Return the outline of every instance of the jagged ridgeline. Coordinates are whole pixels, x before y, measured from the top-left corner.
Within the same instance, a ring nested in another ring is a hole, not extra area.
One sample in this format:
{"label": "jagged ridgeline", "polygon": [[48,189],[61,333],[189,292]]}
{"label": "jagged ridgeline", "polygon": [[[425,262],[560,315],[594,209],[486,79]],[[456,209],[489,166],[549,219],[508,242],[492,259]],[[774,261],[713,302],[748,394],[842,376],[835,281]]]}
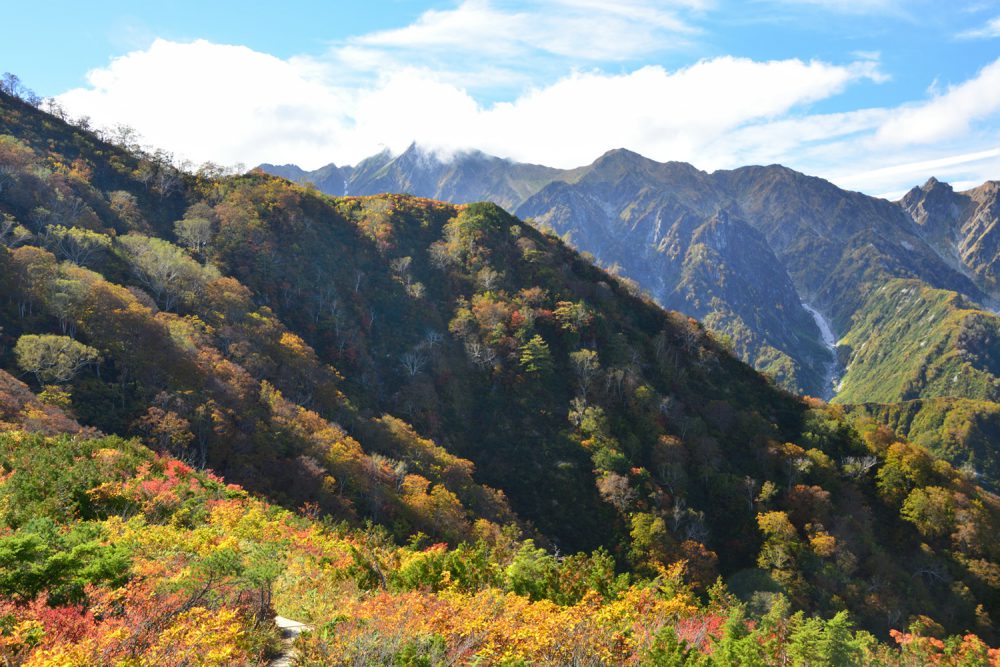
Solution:
{"label": "jagged ridgeline", "polygon": [[[974,632],[992,642],[998,617],[998,501],[949,464],[869,423],[849,424],[839,408],[795,398],[734,357],[693,319],[662,309],[566,246],[490,204],[455,205],[400,195],[334,198],[267,174],[180,173],[161,156],[112,145],[5,95],[0,98],[0,270],[3,367],[29,384],[6,380],[3,421],[11,428],[53,434],[69,431],[67,412],[87,428],[143,441],[94,440],[86,429],[71,442],[8,436],[3,466],[18,484],[0,486],[0,507],[13,539],[49,539],[48,550],[71,548],[31,521],[30,506],[56,525],[84,524],[109,540],[109,521],[142,521],[154,532],[226,525],[211,509],[226,496],[220,481],[196,470],[204,467],[281,505],[343,524],[349,566],[329,554],[329,603],[274,574],[269,580],[284,604],[319,624],[340,620],[311,641],[366,641],[364,619],[425,617],[417,606],[454,604],[460,594],[471,609],[489,595],[513,595],[510,605],[549,600],[526,617],[570,623],[568,608],[623,625],[574,638],[579,643],[625,633],[605,662],[641,657],[656,634],[664,652],[687,650],[654,629],[712,613],[734,615],[728,624],[707,625],[694,649],[757,635],[739,614],[770,614],[766,623],[843,636],[853,654],[900,655],[839,627],[788,616],[786,605],[828,617],[846,609],[852,621],[884,638],[896,628],[925,634]],[[414,634],[412,651],[475,651],[469,632]],[[716,245],[741,224],[724,214],[690,235],[693,243]],[[143,495],[190,479],[191,507]],[[304,556],[296,545],[267,556],[302,574]],[[85,582],[111,588],[144,575],[126,566],[115,576]],[[507,638],[514,658],[549,659],[515,643],[516,627]],[[230,506],[230,522],[241,512],[268,512],[247,499]],[[27,601],[45,593],[9,585],[3,593]],[[50,482],[78,463],[85,472],[56,487]],[[101,461],[121,456],[130,463],[102,468]],[[906,646],[936,646],[907,634]],[[31,447],[54,453],[32,462]],[[92,604],[84,585],[73,601]],[[575,562],[552,556],[582,551]]]}

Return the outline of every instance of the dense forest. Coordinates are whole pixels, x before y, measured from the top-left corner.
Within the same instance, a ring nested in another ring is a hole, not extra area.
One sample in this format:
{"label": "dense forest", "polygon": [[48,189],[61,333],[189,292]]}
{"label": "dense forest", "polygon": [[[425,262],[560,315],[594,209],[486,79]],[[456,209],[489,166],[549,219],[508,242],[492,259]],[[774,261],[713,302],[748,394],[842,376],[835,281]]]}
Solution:
{"label": "dense forest", "polygon": [[874,421],[875,413],[798,399],[742,363],[696,321],[661,307],[563,244],[491,204],[454,205],[407,196],[336,197],[257,171],[239,175],[209,164],[190,172],[172,166],[170,156],[141,148],[126,127],[100,137],[11,95],[0,94],[0,481],[0,654],[8,664],[255,664],[275,651],[274,611],[315,625],[299,642],[301,664],[924,664],[991,664],[1000,614],[1000,501],[963,471]]}

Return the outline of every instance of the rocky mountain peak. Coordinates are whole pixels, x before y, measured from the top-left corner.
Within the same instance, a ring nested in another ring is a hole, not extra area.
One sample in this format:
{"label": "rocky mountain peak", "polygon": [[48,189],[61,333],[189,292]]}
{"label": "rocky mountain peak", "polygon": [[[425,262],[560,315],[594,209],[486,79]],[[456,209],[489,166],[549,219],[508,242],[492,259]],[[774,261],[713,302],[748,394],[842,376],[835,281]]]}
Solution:
{"label": "rocky mountain peak", "polygon": [[929,224],[937,226],[945,225],[952,226],[963,208],[960,196],[956,195],[951,185],[940,181],[936,177],[931,177],[920,187],[911,189],[904,197],[900,203],[918,225],[925,226]]}
{"label": "rocky mountain peak", "polygon": [[649,161],[645,157],[635,152],[625,148],[609,149],[594,161],[594,165],[610,162],[628,162]]}

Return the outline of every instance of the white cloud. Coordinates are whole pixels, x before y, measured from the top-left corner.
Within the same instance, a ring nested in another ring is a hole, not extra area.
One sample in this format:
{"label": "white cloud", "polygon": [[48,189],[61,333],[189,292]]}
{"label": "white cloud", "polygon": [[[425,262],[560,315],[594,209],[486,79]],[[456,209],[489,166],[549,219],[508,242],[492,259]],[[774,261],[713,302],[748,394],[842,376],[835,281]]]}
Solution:
{"label": "white cloud", "polygon": [[612,147],[626,147],[656,159],[690,160],[705,165],[703,148],[720,136],[746,124],[780,116],[795,108],[839,93],[850,82],[869,75],[865,69],[794,60],[762,62],[727,57],[702,62],[672,73],[658,67],[645,67],[625,75],[577,74],[483,113],[482,120],[489,130],[480,140],[490,151],[507,153],[511,157],[569,167],[585,163]]}
{"label": "white cloud", "polygon": [[[348,40],[350,48],[398,49],[418,53],[420,58],[429,51],[445,51],[454,56],[456,51],[472,54],[498,56],[513,54],[523,58],[526,50],[591,61],[622,60],[664,49],[663,37],[669,33],[693,33],[695,29],[677,15],[675,8],[664,8],[667,3],[638,0],[612,3],[593,0],[544,0],[528,6],[493,0],[464,0],[455,9],[426,11],[417,21],[405,27],[375,32]],[[700,9],[708,4],[696,0],[676,4],[689,9]]]}
{"label": "white cloud", "polygon": [[487,0],[468,0],[454,9],[444,10],[428,10],[415,22],[405,27],[375,32],[350,40],[356,46],[386,47],[414,49],[450,49],[460,48],[464,50],[478,49],[486,53],[501,51],[511,40],[530,41],[518,35],[528,29],[531,17],[527,12],[505,12],[495,9]]}
{"label": "white cloud", "polygon": [[239,46],[219,45],[200,40],[188,44],[157,40],[146,50],[136,51],[113,60],[108,66],[88,73],[88,87],[68,91],[57,99],[74,115],[89,115],[98,125],[131,124],[150,142],[187,158],[231,163],[254,160],[270,154],[293,160],[298,155],[309,161],[317,161],[316,146],[325,152],[342,141],[351,120],[348,113],[353,104],[354,92],[324,84],[307,64],[297,64]]}
{"label": "white cloud", "polygon": [[409,68],[389,73],[370,85],[337,85],[329,70],[308,59],[283,60],[245,48],[198,41],[186,44],[157,40],[148,50],[131,53],[88,75],[89,87],[68,92],[59,99],[74,114],[87,114],[99,123],[128,122],[150,141],[196,160],[259,162],[293,161],[312,167],[329,161],[354,162],[377,150],[381,144],[400,151],[414,139],[430,146],[448,149],[475,147],[507,157],[566,167],[588,162],[610,147],[624,146],[656,158],[698,160],[702,149],[718,137],[747,124],[780,117],[792,110],[840,92],[853,81],[878,76],[870,61],[844,66],[794,60],[761,62],[729,57],[707,60],[674,72],[652,65],[625,73],[578,72],[506,102],[484,108],[463,88],[425,69]]}
{"label": "white cloud", "polygon": [[836,114],[804,115],[749,125],[722,137],[705,152],[721,160],[731,155],[739,163],[761,163],[780,162],[805,172],[827,178],[842,187],[894,198],[933,175],[942,180],[965,185],[998,178],[1000,173],[1000,97],[997,93],[1000,59],[967,81],[941,92],[934,87],[928,99],[894,108],[872,108]]}
{"label": "white cloud", "polygon": [[[885,183],[899,182],[900,177],[910,183],[918,185],[922,176],[925,180],[928,174],[949,174],[954,175],[945,180],[953,180],[956,174],[968,173],[970,167],[982,167],[984,162],[994,169],[1000,164],[1000,147],[969,153],[913,162],[892,165],[858,173],[833,177],[844,187],[860,184]],[[977,185],[988,179],[982,178],[968,181]]]}
{"label": "white cloud", "polygon": [[980,28],[970,30],[960,33],[958,36],[965,39],[995,38],[1000,37],[1000,15],[988,21],[988,22]]}
{"label": "white cloud", "polygon": [[491,90],[506,85],[513,91],[538,80],[555,80],[571,66],[589,67],[598,63],[627,62],[691,46],[691,40],[701,32],[691,21],[713,6],[714,0],[622,0],[614,3],[595,0],[461,0],[453,8],[428,10],[410,25],[356,36],[332,45],[325,59],[339,68],[362,74],[390,72],[406,68],[425,68],[466,89]]}
{"label": "white cloud", "polygon": [[708,166],[720,165],[726,167],[737,165],[782,163],[817,174],[829,175],[843,163],[856,164],[858,160],[858,146],[892,114],[888,109],[866,109],[850,112],[827,114],[809,114],[748,125],[719,137],[705,148],[704,155]]}
{"label": "white cloud", "polygon": [[882,144],[891,145],[924,144],[947,140],[966,134],[973,122],[994,115],[1000,108],[1000,59],[983,68],[974,78],[959,85],[950,87],[943,93],[937,94],[929,101],[902,108],[879,128],[876,139]]}

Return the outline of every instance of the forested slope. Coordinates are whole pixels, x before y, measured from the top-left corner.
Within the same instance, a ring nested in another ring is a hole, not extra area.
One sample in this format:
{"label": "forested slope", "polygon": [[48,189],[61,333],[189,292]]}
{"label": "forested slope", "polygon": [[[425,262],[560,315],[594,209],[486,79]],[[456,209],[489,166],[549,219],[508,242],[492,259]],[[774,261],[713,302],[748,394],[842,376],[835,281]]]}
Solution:
{"label": "forested slope", "polygon": [[[119,141],[114,146],[7,96],[0,99],[0,214],[4,217],[0,267],[3,367],[27,381],[39,399],[19,395],[12,427],[43,432],[71,431],[37,415],[56,408],[105,433],[138,438],[154,451],[186,461],[196,480],[204,467],[288,507],[356,528],[371,520],[389,552],[409,540],[415,554],[431,541],[493,549],[523,538],[560,553],[604,549],[585,562],[631,576],[642,594],[673,601],[679,566],[696,596],[720,577],[759,614],[781,593],[794,607],[829,616],[846,608],[856,622],[883,637],[914,622],[939,632],[973,631],[992,641],[997,612],[997,500],[949,464],[873,425],[853,427],[835,407],[800,401],[737,360],[692,319],[659,308],[567,247],[490,204],[458,206],[403,195],[336,199],[263,173],[179,172],[164,158]],[[603,574],[568,597],[531,589],[564,576],[557,570],[536,569],[521,588],[477,572],[463,574],[441,545],[417,581],[434,589],[483,590],[494,587],[574,605],[588,588],[609,604],[624,594]],[[368,563],[352,584],[382,592],[384,604],[410,610],[379,563]],[[380,614],[367,595],[313,612],[318,622]],[[135,443],[63,444],[84,462],[108,449],[152,455]],[[14,435],[8,471],[24,467],[23,437]],[[71,500],[77,504],[99,492],[85,479]],[[153,511],[145,519],[154,524],[183,520]],[[78,518],[107,521],[118,509]],[[12,530],[23,530],[24,518],[7,520]],[[442,640],[452,650],[461,632]],[[134,465],[118,477],[144,473]],[[208,515],[194,513],[193,530]]]}
{"label": "forested slope", "polygon": [[[995,410],[998,359],[995,270],[997,251],[998,191],[994,181],[963,193],[933,179],[895,203],[840,189],[830,183],[774,164],[707,173],[680,162],[659,163],[626,150],[611,150],[591,164],[574,170],[550,170],[467,152],[443,158],[413,145],[397,157],[385,152],[341,171],[345,186],[329,187],[326,168],[313,172],[264,165],[266,169],[338,194],[404,191],[462,202],[485,198],[511,208],[533,225],[552,232],[649,293],[659,304],[698,318],[739,357],[790,390],[847,403],[901,404],[916,397],[944,399],[935,406],[980,404],[987,413]],[[956,464],[974,465],[993,458],[972,452],[981,445],[946,431],[924,431],[921,440]],[[822,341],[817,322],[843,343],[836,354]],[[976,469],[987,483],[996,485],[998,471],[990,465]],[[915,302],[933,294],[933,313]],[[961,409],[954,420],[962,421],[967,410]]]}

